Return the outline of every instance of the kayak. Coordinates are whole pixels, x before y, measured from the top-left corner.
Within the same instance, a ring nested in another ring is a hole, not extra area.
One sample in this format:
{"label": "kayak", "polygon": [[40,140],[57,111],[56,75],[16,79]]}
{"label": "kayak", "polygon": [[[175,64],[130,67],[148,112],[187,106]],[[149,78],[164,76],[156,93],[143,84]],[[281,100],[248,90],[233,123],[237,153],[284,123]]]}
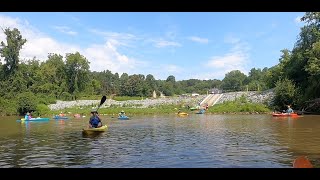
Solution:
{"label": "kayak", "polygon": [[191,107],[190,110],[192,111],[200,109],[196,107]]}
{"label": "kayak", "polygon": [[121,116],[117,118],[120,120],[129,120],[129,117],[127,116]]}
{"label": "kayak", "polygon": [[104,125],[98,128],[87,128],[82,130],[83,133],[86,134],[98,133],[105,132],[107,129],[107,125]]}
{"label": "kayak", "polygon": [[205,112],[205,110],[200,110],[200,111],[195,114],[204,114]]}
{"label": "kayak", "polygon": [[187,116],[188,114],[189,113],[181,112],[177,114],[180,116]]}
{"label": "kayak", "polygon": [[68,117],[64,116],[57,116],[57,115],[52,118],[57,119],[70,119]]}
{"label": "kayak", "polygon": [[279,117],[295,117],[300,116],[296,113],[289,113],[291,114],[285,113],[273,113],[272,116]]}
{"label": "kayak", "polygon": [[32,118],[27,120],[24,118],[23,118],[19,120],[17,120],[18,122],[23,121],[47,121],[51,119],[49,118],[43,118],[37,117],[39,118]]}
{"label": "kayak", "polygon": [[300,156],[296,158],[293,163],[293,168],[313,168],[313,166],[309,160],[308,160],[306,156]]}

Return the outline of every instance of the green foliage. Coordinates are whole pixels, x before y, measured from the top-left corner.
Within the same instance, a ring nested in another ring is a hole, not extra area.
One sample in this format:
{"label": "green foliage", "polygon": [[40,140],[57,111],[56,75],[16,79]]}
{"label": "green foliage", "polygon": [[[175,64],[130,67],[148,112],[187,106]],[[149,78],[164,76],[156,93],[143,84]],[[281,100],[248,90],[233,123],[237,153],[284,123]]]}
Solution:
{"label": "green foliage", "polygon": [[48,114],[50,111],[49,107],[45,104],[37,104],[36,109],[36,110],[33,114],[33,115],[38,116],[40,116]]}
{"label": "green foliage", "polygon": [[68,101],[73,100],[73,96],[69,93],[68,92],[64,92],[60,95],[60,99],[66,101]]}
{"label": "green foliage", "polygon": [[5,77],[12,75],[18,68],[19,62],[19,52],[22,47],[26,42],[26,39],[23,39],[22,36],[17,28],[14,28],[12,31],[9,27],[3,30],[3,31],[6,36],[6,44],[2,41],[0,45],[1,46],[0,51],[1,57],[5,57],[4,58],[5,63],[3,67]]}
{"label": "green foliage", "polygon": [[38,102],[37,97],[31,92],[26,92],[19,94],[17,100],[18,105],[17,110],[20,115],[24,115],[26,112],[30,112],[36,110],[36,109]]}
{"label": "green foliage", "polygon": [[243,99],[240,98],[240,100],[230,101],[225,102],[221,104],[218,104],[213,106],[208,109],[208,112],[213,113],[235,113],[239,112],[254,113],[258,112],[259,113],[263,113],[270,112],[270,110],[267,106],[263,104],[255,103],[243,102]]}
{"label": "green foliage", "polygon": [[135,100],[141,100],[142,98],[143,97],[133,96],[115,96],[114,95],[113,100],[120,101]]}
{"label": "green foliage", "polygon": [[245,81],[247,77],[247,76],[240,71],[238,70],[233,70],[225,75],[225,77],[222,82],[221,86],[224,90],[229,91],[239,91],[243,90],[244,84],[245,86]]}
{"label": "green foliage", "polygon": [[74,95],[79,92],[85,90],[86,87],[89,80],[89,67],[90,62],[83,56],[78,52],[74,53],[76,54],[70,53],[69,52],[66,56],[66,74],[68,81],[68,92],[72,95]]}
{"label": "green foliage", "polygon": [[41,104],[49,105],[50,104],[54,104],[56,103],[56,99],[51,95],[47,96],[49,95],[41,94],[37,94],[38,103]]}
{"label": "green foliage", "polygon": [[274,102],[274,106],[279,109],[286,109],[286,106],[289,105],[294,105],[296,104],[297,88],[293,82],[293,81],[286,78],[285,79],[277,81],[275,89],[275,96],[273,102]]}
{"label": "green foliage", "polygon": [[1,96],[0,98],[0,115],[4,116],[5,115],[16,115],[17,111],[17,107],[16,105],[17,103],[15,101],[2,98]]}

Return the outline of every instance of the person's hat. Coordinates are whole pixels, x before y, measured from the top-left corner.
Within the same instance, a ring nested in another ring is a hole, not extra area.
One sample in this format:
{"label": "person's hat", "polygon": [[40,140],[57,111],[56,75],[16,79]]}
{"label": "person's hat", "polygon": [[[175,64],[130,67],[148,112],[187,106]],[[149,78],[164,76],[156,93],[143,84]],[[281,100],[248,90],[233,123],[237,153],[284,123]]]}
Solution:
{"label": "person's hat", "polygon": [[95,110],[91,110],[91,113],[99,113]]}
{"label": "person's hat", "polygon": [[27,116],[28,115],[31,113],[27,112]]}
{"label": "person's hat", "polygon": [[124,113],[123,109],[121,112],[122,113]]}

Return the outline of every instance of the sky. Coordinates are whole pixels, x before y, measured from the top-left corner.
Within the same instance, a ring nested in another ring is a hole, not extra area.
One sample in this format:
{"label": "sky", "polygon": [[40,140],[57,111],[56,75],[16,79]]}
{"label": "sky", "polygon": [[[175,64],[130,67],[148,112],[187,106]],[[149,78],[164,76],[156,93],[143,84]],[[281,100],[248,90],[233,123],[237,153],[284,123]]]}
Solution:
{"label": "sky", "polygon": [[[202,80],[215,79],[222,80],[229,71],[238,70],[247,75],[251,68],[269,68],[279,63],[282,48],[292,50],[297,39],[301,28],[305,23],[300,21],[305,12],[22,12],[0,12],[0,28],[18,28],[23,36],[27,41],[20,52],[20,57],[22,61],[35,58],[41,61],[46,61],[49,53],[57,53],[63,55],[78,52],[89,60],[91,71],[100,71],[109,70],[113,73],[140,74],[146,75],[151,74],[157,79],[165,80],[168,76],[173,75],[176,80],[198,79]],[[4,33],[0,31],[0,41],[6,42]]]}

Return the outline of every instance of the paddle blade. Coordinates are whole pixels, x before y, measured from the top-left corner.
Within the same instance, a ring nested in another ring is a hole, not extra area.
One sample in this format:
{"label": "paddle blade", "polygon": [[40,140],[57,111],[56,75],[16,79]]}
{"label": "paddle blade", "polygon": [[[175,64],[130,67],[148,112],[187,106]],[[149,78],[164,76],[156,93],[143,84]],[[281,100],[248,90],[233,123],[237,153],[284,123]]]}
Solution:
{"label": "paddle blade", "polygon": [[100,107],[106,100],[107,99],[106,96],[103,96],[100,102],[100,106],[99,104]]}
{"label": "paddle blade", "polygon": [[300,156],[296,158],[293,163],[293,168],[313,168],[313,166],[309,160],[308,160],[306,156]]}

